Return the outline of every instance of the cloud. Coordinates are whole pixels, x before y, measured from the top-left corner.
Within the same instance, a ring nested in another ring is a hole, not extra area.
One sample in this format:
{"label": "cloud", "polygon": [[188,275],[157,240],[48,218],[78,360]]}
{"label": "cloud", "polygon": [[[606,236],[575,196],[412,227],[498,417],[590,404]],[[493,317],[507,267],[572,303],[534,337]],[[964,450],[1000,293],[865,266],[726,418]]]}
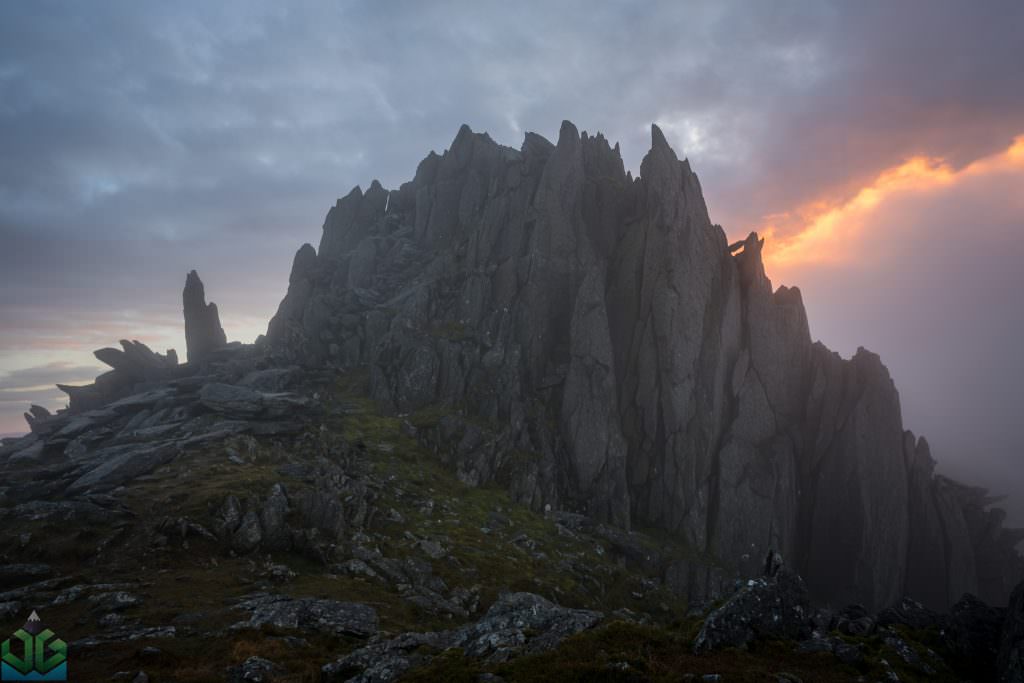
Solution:
{"label": "cloud", "polygon": [[905,426],[928,437],[941,470],[1003,494],[1013,494],[1005,503],[1013,523],[1024,526],[1024,453],[1020,448],[1017,426],[1024,366],[1020,360],[1019,340],[1024,337],[1024,308],[1019,304],[1024,282],[1020,266],[1024,259],[1024,137],[1018,137],[1010,147],[957,168],[943,160],[915,158],[881,173],[847,201],[836,204],[818,202],[782,218],[791,223],[780,239],[765,241],[766,270],[776,282],[801,286],[813,335],[848,356],[861,344],[881,354],[900,391]]}
{"label": "cloud", "polygon": [[19,369],[0,374],[0,400],[7,400],[8,394],[23,392],[41,387],[47,387],[60,383],[91,382],[94,377],[102,371],[102,366],[78,366],[63,362],[53,362],[41,366]]}
{"label": "cloud", "polygon": [[91,383],[95,377],[103,371],[99,365],[76,365],[66,362],[51,362],[43,365],[17,369],[0,374],[0,434],[18,434],[27,431],[27,425],[22,415],[28,408],[30,403],[38,404],[52,411],[66,406],[66,395],[55,387],[56,383],[67,384],[82,384]]}
{"label": "cloud", "polygon": [[[872,229],[883,229],[883,216],[896,205],[910,201],[924,202],[940,200],[942,196],[969,184],[998,182],[1008,177],[1016,180],[1024,175],[1024,133],[1003,151],[974,161],[956,170],[945,160],[938,158],[914,157],[883,171],[851,197],[840,202],[821,199],[791,211],[769,217],[760,231],[769,240],[765,255],[766,265],[778,273],[802,264],[860,261],[871,258],[881,240],[891,241],[891,232],[901,230],[901,226],[885,224],[885,235],[872,234]],[[996,202],[1013,204],[1016,195],[1011,193]]]}

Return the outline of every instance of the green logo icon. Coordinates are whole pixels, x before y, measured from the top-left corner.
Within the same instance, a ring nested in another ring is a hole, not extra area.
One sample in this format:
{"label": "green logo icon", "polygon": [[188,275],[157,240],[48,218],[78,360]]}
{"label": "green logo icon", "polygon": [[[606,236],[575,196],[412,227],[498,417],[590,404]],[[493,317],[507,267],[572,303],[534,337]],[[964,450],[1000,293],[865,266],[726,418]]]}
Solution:
{"label": "green logo icon", "polygon": [[67,681],[67,645],[50,629],[44,628],[37,612],[33,611],[25,625],[0,645],[0,681]]}

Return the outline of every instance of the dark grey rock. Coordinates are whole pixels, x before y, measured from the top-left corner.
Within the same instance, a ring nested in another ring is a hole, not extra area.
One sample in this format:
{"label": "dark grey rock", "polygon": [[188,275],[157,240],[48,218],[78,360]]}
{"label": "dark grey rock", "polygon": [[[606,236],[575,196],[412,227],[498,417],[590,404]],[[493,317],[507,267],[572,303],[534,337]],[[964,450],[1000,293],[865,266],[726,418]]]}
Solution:
{"label": "dark grey rock", "polygon": [[933,675],[936,673],[934,668],[923,659],[921,655],[902,638],[893,631],[882,634],[882,641],[886,647],[892,649],[905,665],[914,670],[929,675]]}
{"label": "dark grey rock", "polygon": [[396,680],[409,669],[428,663],[434,653],[453,647],[463,648],[465,655],[491,662],[502,662],[517,656],[542,652],[556,647],[564,638],[592,627],[602,619],[601,613],[560,607],[537,595],[526,593],[515,593],[502,595],[478,622],[454,630],[430,633],[406,633],[392,639],[374,642],[322,668],[325,682],[352,681],[379,683]]}
{"label": "dark grey rock", "polygon": [[239,386],[250,388],[262,392],[282,392],[296,380],[300,369],[296,366],[282,368],[271,368],[250,372],[238,382]]}
{"label": "dark grey rock", "polygon": [[693,648],[697,654],[726,647],[743,647],[758,637],[797,639],[808,631],[808,594],[801,577],[782,568],[773,576],[750,580],[720,607],[709,614],[695,640]]}
{"label": "dark grey rock", "polygon": [[916,629],[940,628],[944,622],[939,614],[925,607],[921,604],[909,598],[904,598],[898,603],[880,612],[877,617],[877,625],[882,626],[887,626],[895,624],[900,624]]}
{"label": "dark grey rock", "polygon": [[251,656],[241,664],[228,669],[227,674],[229,683],[271,683],[276,677],[288,673],[285,668],[266,659],[256,656]]}
{"label": "dark grey rock", "polygon": [[255,390],[244,387],[221,383],[211,383],[202,387],[199,393],[199,400],[206,407],[213,411],[243,417],[250,417],[259,414],[263,409],[263,394]]}
{"label": "dark grey rock", "polygon": [[455,643],[469,656],[480,658],[493,662],[504,661],[522,654],[531,654],[553,649],[565,638],[595,626],[604,616],[599,612],[566,608],[556,605],[538,595],[527,593],[509,593],[501,596],[477,623],[459,630]]}
{"label": "dark grey rock", "polygon": [[287,524],[287,516],[289,512],[289,503],[284,487],[280,484],[275,484],[272,488],[259,513],[260,525],[262,533],[262,547],[267,550],[276,551],[287,550],[291,544],[291,531]]}
{"label": "dark grey rock", "polygon": [[176,442],[166,442],[134,444],[107,448],[94,454],[93,460],[100,462],[70,484],[66,490],[70,493],[77,493],[87,491],[107,491],[149,472],[168,462],[178,455],[180,448]]}
{"label": "dark grey rock", "polygon": [[214,303],[206,303],[204,287],[196,271],[194,270],[188,273],[183,293],[183,305],[188,362],[199,362],[227,343],[226,335],[220,323],[217,307]]}
{"label": "dark grey rock", "polygon": [[439,633],[406,633],[392,639],[372,643],[322,667],[323,683],[388,683],[396,680],[412,668],[428,663],[432,657],[424,651],[428,649],[436,651],[448,647],[452,640],[451,632]]}
{"label": "dark grey rock", "polygon": [[364,637],[372,636],[378,629],[377,611],[365,604],[310,598],[291,598],[286,596],[261,593],[248,596],[236,605],[236,609],[250,612],[250,617],[247,621],[236,623],[232,629],[252,628],[257,629],[265,625],[278,628]]}
{"label": "dark grey rock", "polygon": [[232,535],[231,540],[231,548],[242,553],[252,552],[258,548],[263,539],[263,531],[260,522],[259,514],[254,510],[250,510],[241,517],[239,525]]}

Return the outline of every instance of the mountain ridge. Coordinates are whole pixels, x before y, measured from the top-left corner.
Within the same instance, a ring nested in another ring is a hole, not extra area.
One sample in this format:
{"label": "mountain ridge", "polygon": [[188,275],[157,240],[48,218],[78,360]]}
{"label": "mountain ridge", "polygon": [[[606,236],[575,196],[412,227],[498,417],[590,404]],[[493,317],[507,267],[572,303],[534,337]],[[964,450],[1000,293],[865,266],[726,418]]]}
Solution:
{"label": "mountain ridge", "polygon": [[[656,125],[637,178],[625,170],[617,148],[565,121],[555,145],[531,132],[517,151],[463,125],[445,154],[430,153],[418,166],[414,179],[389,192],[375,180],[364,193],[358,186],[330,208],[318,250],[307,244],[296,254],[287,294],[268,328],[267,345],[289,362],[370,367],[370,393],[392,413],[469,403],[470,412],[508,425],[503,437],[509,446],[542,455],[508,482],[516,499],[535,507],[571,508],[627,528],[633,520],[678,534],[695,547],[740,567],[776,547],[795,562],[818,595],[882,606],[906,592],[935,607],[946,607],[966,590],[990,599],[1008,594],[1017,573],[1012,531],[991,533],[999,513],[986,510],[983,493],[936,478],[928,442],[903,429],[898,394],[879,356],[862,349],[847,361],[811,338],[799,288],[773,288],[764,271],[758,235],[728,245],[723,229],[710,221],[697,176],[674,152]],[[457,465],[468,480],[493,481],[496,463],[469,451]]]}

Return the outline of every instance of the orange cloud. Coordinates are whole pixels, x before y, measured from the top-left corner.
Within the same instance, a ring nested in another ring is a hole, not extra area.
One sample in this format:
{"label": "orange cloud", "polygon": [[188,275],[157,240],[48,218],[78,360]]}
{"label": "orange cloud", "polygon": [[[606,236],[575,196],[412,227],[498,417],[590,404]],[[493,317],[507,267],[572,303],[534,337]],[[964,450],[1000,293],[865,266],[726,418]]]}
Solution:
{"label": "orange cloud", "polygon": [[901,164],[884,170],[869,183],[844,200],[824,199],[809,203],[790,212],[767,216],[757,231],[766,238],[764,257],[768,273],[779,273],[795,266],[842,263],[856,254],[846,246],[861,237],[871,228],[873,220],[886,203],[894,200],[940,192],[969,178],[991,174],[1024,170],[1024,135],[1019,135],[1007,149],[977,160],[960,169],[955,169],[943,159],[918,156],[910,158]]}

